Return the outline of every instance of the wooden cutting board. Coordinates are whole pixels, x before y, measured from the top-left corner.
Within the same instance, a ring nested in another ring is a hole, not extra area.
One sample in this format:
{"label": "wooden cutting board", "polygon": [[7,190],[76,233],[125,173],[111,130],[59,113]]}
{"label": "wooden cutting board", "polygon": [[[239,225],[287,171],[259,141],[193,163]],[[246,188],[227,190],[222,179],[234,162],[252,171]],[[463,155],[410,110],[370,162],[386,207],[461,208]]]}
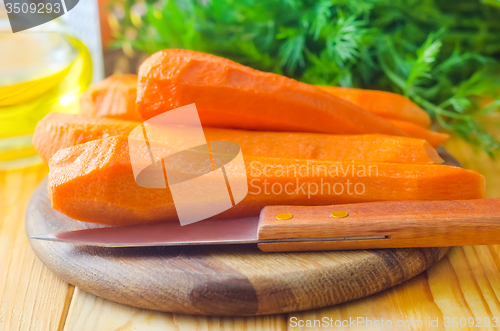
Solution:
{"label": "wooden cutting board", "polygon": [[[36,240],[30,240],[30,245],[46,266],[65,281],[99,297],[142,308],[178,313],[208,315],[253,315],[281,313],[319,308],[368,296],[401,283],[424,271],[444,256],[450,248],[424,248],[290,253],[264,253],[252,245],[132,248],[106,248]],[[73,220],[51,208],[47,192],[47,183],[45,179],[33,195],[26,213],[26,231],[28,236],[61,231],[90,228],[100,226]],[[457,164],[446,154],[440,153],[448,164]]]}

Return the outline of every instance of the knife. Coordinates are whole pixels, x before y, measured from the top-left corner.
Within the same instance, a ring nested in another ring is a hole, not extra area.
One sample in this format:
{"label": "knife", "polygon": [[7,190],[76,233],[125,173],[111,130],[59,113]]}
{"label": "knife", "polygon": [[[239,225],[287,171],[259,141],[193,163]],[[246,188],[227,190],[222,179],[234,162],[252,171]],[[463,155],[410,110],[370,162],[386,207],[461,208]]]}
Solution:
{"label": "knife", "polygon": [[218,220],[206,220],[183,226],[176,222],[165,222],[152,224],[96,228],[31,236],[32,239],[57,241],[76,244],[117,247],[236,244],[257,244],[262,251],[272,252],[365,249],[455,246],[500,244],[500,198],[453,201],[392,201],[323,206],[268,206],[262,209],[260,217]]}

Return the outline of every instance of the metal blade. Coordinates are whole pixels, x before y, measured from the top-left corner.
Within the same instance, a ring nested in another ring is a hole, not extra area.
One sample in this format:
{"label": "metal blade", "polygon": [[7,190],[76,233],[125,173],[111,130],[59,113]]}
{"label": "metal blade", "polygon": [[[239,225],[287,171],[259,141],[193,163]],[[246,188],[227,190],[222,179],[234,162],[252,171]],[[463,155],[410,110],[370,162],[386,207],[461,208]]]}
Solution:
{"label": "metal blade", "polygon": [[176,222],[167,222],[143,225],[108,227],[71,231],[31,236],[32,239],[55,241],[98,246],[115,247],[169,246],[188,245],[242,244],[247,243],[257,243],[258,217],[250,217],[237,219],[217,220],[206,220],[183,226]]}

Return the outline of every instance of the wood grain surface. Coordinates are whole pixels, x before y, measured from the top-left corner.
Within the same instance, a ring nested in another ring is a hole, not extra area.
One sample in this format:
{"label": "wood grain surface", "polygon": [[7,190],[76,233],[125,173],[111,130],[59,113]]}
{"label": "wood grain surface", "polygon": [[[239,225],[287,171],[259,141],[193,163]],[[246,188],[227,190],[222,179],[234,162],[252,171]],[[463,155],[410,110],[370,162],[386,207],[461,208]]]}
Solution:
{"label": "wood grain surface", "polygon": [[[438,327],[428,327],[425,323],[421,329],[413,326],[396,328],[401,330],[478,330],[474,327],[444,327],[444,317],[485,318],[500,317],[500,246],[480,246],[454,247],[450,253],[429,269],[408,281],[372,296],[338,305],[302,312],[251,317],[220,317],[187,315],[157,312],[112,302],[95,296],[64,282],[44,266],[29,247],[24,228],[24,221],[26,206],[37,185],[47,173],[47,169],[43,164],[32,167],[0,172],[0,308],[0,330],[183,330],[327,330],[336,328],[295,326],[296,321],[312,321],[325,318],[337,320],[347,320],[363,317],[369,320],[401,321],[439,319]],[[480,159],[488,183],[498,181],[498,171],[489,171],[488,162],[494,170],[495,162]],[[489,197],[500,196],[500,186],[488,186]],[[345,327],[344,330],[380,330],[380,327]],[[500,330],[489,325],[480,330]]]}

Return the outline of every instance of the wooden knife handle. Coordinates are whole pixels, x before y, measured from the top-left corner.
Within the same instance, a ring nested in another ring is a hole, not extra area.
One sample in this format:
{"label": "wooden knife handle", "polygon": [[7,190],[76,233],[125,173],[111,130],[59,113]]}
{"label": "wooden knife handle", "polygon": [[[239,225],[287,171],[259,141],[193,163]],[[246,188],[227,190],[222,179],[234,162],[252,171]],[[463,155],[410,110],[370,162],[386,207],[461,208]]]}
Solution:
{"label": "wooden knife handle", "polygon": [[[418,247],[429,247],[500,244],[500,198],[455,201],[401,201],[379,202],[324,206],[269,206],[264,208],[261,213],[258,230],[259,248],[264,251],[307,251]],[[335,218],[330,215],[336,211],[347,211],[349,216],[342,218]],[[293,218],[280,220],[275,216],[282,213],[291,213]],[[370,236],[384,237],[384,239],[356,239],[356,237],[372,237]],[[325,241],[325,238],[347,238],[344,240],[333,240]]]}

